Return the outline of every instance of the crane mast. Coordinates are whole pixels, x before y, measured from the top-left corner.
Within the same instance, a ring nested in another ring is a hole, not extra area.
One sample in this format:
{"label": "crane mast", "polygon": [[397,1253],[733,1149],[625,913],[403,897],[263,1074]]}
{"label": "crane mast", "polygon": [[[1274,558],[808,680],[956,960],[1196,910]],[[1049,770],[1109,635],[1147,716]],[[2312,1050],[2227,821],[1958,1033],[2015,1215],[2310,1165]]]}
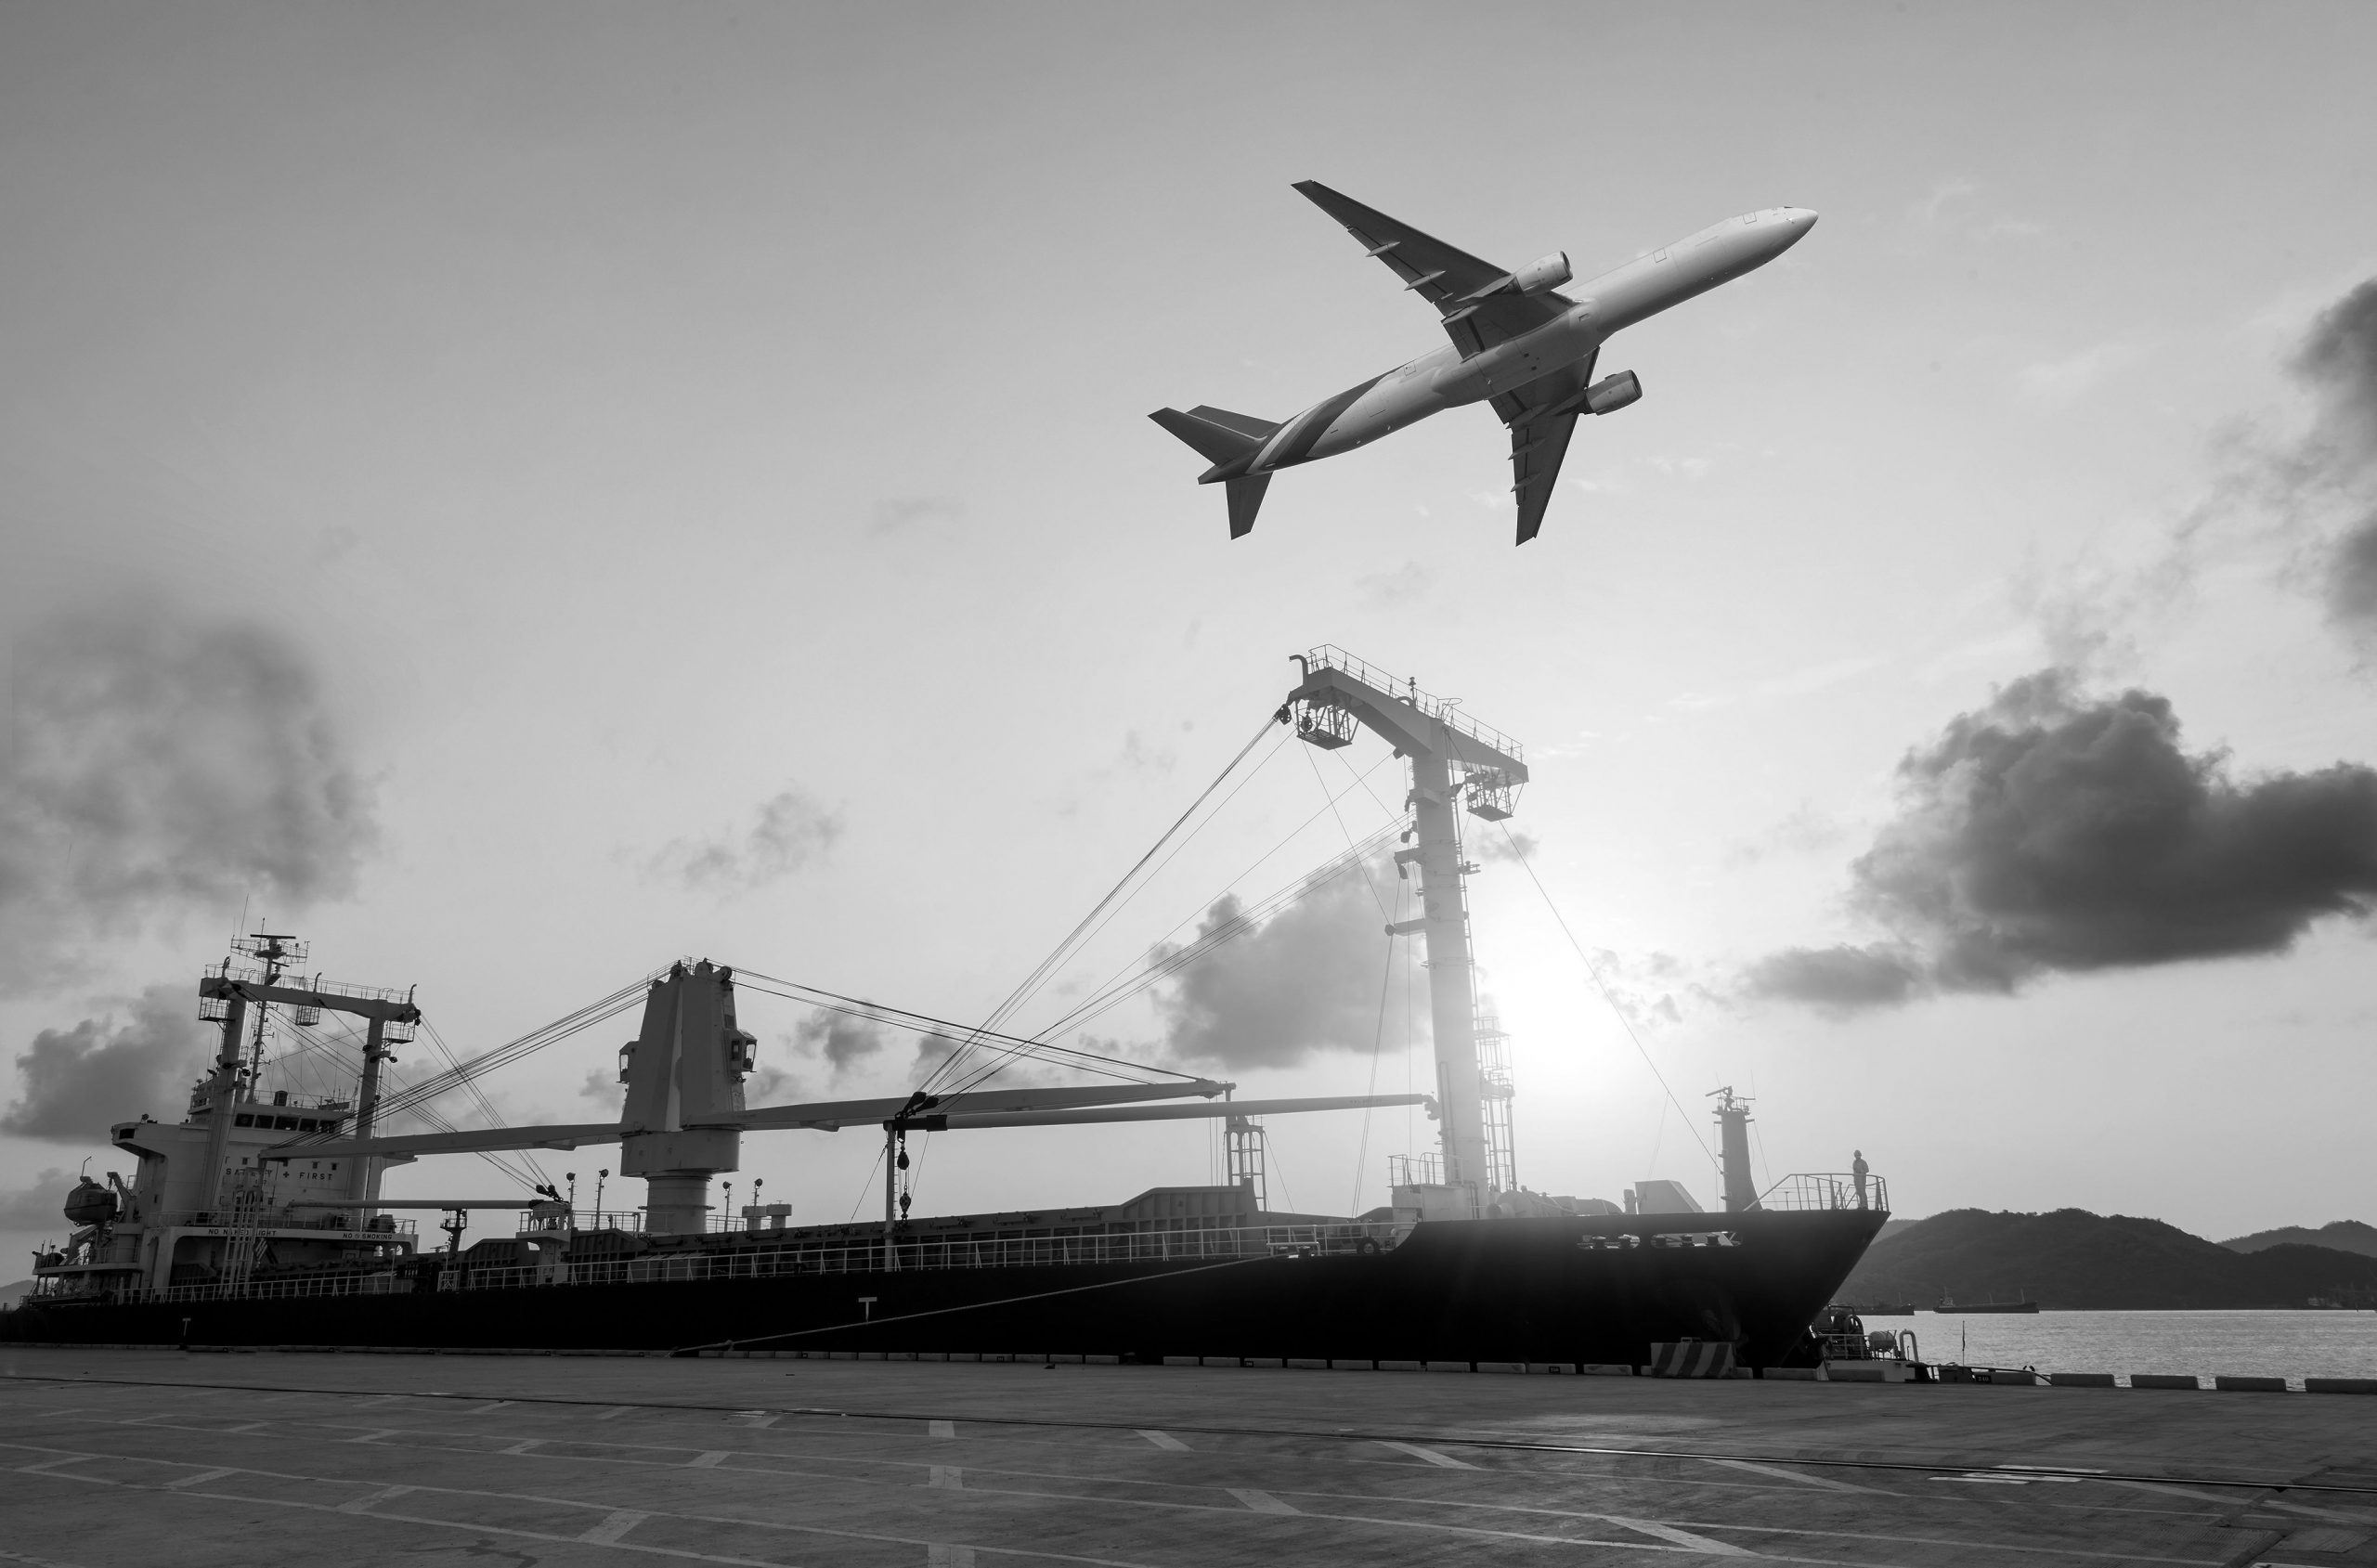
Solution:
{"label": "crane mast", "polygon": [[1490,1079],[1480,1060],[1479,1015],[1464,878],[1474,867],[1463,859],[1458,811],[1462,808],[1488,822],[1506,819],[1528,773],[1520,744],[1461,714],[1456,701],[1427,694],[1413,679],[1397,680],[1331,645],[1294,657],[1303,677],[1289,696],[1299,738],[1325,750],[1349,745],[1357,727],[1375,732],[1409,763],[1413,841],[1395,855],[1400,875],[1418,868],[1422,910],[1418,918],[1387,926],[1390,935],[1424,937],[1440,1123],[1440,1158],[1436,1162],[1406,1161],[1396,1187],[1398,1208],[1408,1192],[1429,1217],[1472,1217],[1516,1211],[1517,1185],[1509,1133],[1509,1082],[1500,1028],[1488,1026],[1496,1056]]}

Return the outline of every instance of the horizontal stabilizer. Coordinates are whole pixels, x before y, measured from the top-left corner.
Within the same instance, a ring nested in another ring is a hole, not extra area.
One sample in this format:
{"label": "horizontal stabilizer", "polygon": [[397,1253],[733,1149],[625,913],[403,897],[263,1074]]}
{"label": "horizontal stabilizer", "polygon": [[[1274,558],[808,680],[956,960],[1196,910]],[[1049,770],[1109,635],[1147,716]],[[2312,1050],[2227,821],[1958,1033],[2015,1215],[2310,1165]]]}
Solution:
{"label": "horizontal stabilizer", "polygon": [[1269,473],[1229,480],[1225,486],[1228,508],[1230,538],[1241,538],[1251,531],[1271,477]]}
{"label": "horizontal stabilizer", "polygon": [[1277,423],[1201,405],[1188,413],[1168,408],[1152,412],[1150,419],[1215,465],[1227,465],[1251,457],[1279,427]]}

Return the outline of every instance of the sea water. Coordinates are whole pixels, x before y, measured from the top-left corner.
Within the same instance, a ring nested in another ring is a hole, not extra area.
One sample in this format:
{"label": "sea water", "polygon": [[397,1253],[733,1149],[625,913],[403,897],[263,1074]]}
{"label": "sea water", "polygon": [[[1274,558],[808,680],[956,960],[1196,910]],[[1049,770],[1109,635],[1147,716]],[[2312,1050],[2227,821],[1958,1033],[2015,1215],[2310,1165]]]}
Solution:
{"label": "sea water", "polygon": [[1869,1329],[1914,1330],[1921,1360],[2056,1371],[2291,1377],[2377,1377],[2377,1312],[2339,1310],[2044,1311],[2034,1314],[1916,1313],[1912,1315],[1860,1314]]}

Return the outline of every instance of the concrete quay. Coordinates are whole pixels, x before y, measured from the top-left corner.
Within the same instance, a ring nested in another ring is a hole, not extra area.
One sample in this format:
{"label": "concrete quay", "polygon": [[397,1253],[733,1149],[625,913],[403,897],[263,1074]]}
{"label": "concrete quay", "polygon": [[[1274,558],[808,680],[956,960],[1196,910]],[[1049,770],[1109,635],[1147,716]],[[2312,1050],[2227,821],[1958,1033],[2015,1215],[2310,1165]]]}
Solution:
{"label": "concrete quay", "polygon": [[1877,1384],[1071,1364],[340,1354],[0,1348],[0,1563],[71,1568],[308,1564],[620,1564],[635,1559],[741,1564],[1108,1564],[1129,1568],[1240,1564],[1643,1563],[1682,1554],[1848,1565],[2377,1564],[2377,1402],[2364,1397],[1972,1384]]}

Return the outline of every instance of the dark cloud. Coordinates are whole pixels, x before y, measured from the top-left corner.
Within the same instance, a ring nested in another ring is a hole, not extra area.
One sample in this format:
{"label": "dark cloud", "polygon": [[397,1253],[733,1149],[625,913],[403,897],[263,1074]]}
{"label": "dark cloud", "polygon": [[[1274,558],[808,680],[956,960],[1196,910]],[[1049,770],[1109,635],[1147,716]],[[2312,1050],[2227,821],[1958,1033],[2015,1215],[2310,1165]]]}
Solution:
{"label": "dark cloud", "polygon": [[1892,944],[1876,944],[1861,947],[1842,944],[1822,949],[1788,949],[1752,964],[1746,976],[1747,989],[1754,994],[1789,998],[1837,1012],[1904,1003],[1924,986],[1924,972],[1920,958]]}
{"label": "dark cloud", "polygon": [[2339,623],[2356,628],[2377,628],[2377,512],[2372,512],[2343,534],[2332,546],[2328,563],[2327,601],[2332,616]]}
{"label": "dark cloud", "polygon": [[2327,542],[2323,586],[2331,616],[2355,635],[2377,636],[2377,507],[2372,507],[2367,482],[2377,462],[2377,279],[2360,284],[2316,319],[2296,357],[2293,367],[2320,396],[2320,416],[2315,434],[2280,468],[2280,482],[2301,500],[2340,490],[2350,499],[2357,519]]}
{"label": "dark cloud", "polygon": [[154,604],[63,618],[26,636],[13,647],[12,713],[0,800],[0,989],[34,990],[56,984],[83,944],[204,910],[231,919],[244,895],[264,895],[282,908],[349,892],[361,857],[376,839],[369,789],[348,758],[310,665],[292,644],[260,626],[200,620]]}
{"label": "dark cloud", "polygon": [[650,869],[694,889],[754,890],[780,880],[825,857],[844,831],[840,813],[827,810],[799,786],[790,785],[760,805],[748,832],[699,842],[676,841],[655,857]]}
{"label": "dark cloud", "polygon": [[837,1076],[879,1053],[887,1041],[884,1028],[871,1020],[819,1008],[796,1025],[791,1040],[796,1050],[822,1057]]}
{"label": "dark cloud", "polygon": [[113,1018],[87,1018],[70,1029],[43,1030],[15,1062],[22,1081],[19,1095],[0,1117],[0,1133],[56,1141],[104,1140],[111,1123],[146,1111],[163,1121],[179,1121],[189,1082],[203,1072],[211,1031],[197,1022],[195,988],[179,984],[152,985],[131,1005],[129,1020],[119,1026]]}
{"label": "dark cloud", "polygon": [[2335,442],[2347,460],[2365,461],[2377,458],[2377,278],[2361,283],[2316,319],[2295,358],[2295,369],[2326,395],[2327,437]]}
{"label": "dark cloud", "polygon": [[2067,672],[2052,669],[2011,683],[1983,709],[1954,719],[1938,740],[1902,761],[1900,812],[1853,866],[1853,904],[1894,939],[1873,946],[1789,950],[1762,959],[1745,974],[1747,991],[1843,1009],[1899,1003],[1928,990],[2009,992],[2038,975],[2283,952],[2323,915],[2365,916],[2377,891],[2377,771],[2345,762],[2313,771],[2236,777],[2223,751],[2187,752],[2169,700],[2137,689],[2103,700],[2081,697]]}
{"label": "dark cloud", "polygon": [[[1270,919],[1188,964],[1159,994],[1158,1007],[1166,1028],[1166,1050],[1176,1060],[1234,1068],[1288,1067],[1326,1050],[1370,1050],[1377,1032],[1386,940],[1377,902],[1361,868],[1332,875]],[[1217,935],[1243,918],[1239,900],[1229,895],[1212,906],[1199,927],[1200,940]],[[1370,879],[1393,879],[1392,866],[1383,863],[1370,870]]]}

